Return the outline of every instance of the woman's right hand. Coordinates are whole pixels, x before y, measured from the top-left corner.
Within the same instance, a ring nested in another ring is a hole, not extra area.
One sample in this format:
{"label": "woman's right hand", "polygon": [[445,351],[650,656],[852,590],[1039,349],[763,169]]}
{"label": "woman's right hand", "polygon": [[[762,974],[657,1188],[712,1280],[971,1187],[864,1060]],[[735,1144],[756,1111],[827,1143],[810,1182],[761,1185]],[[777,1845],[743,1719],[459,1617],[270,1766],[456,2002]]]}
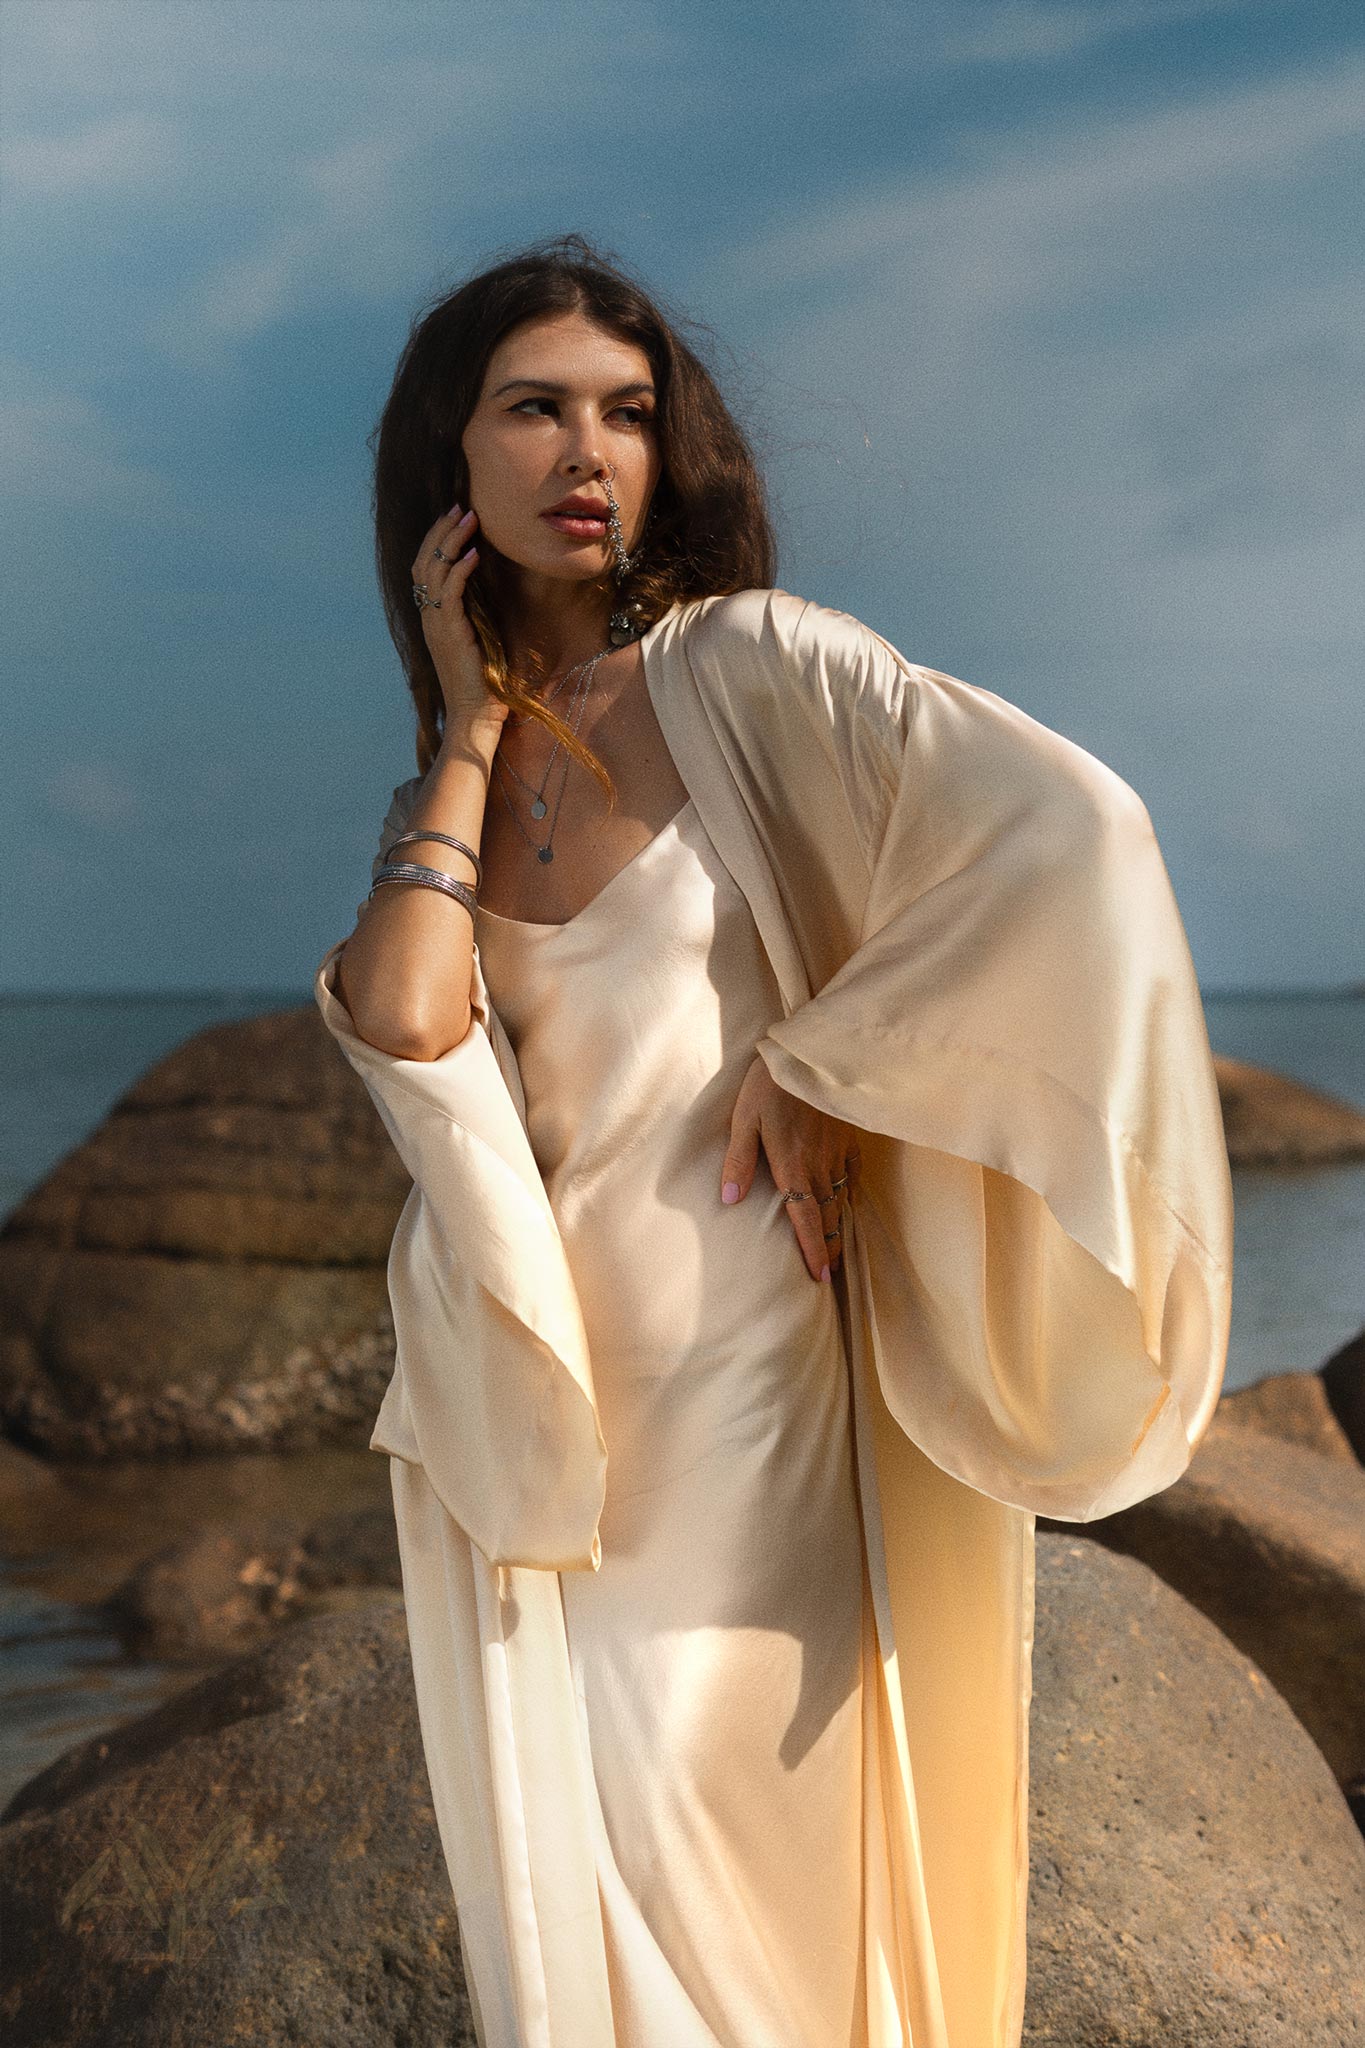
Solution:
{"label": "woman's right hand", "polygon": [[[471,508],[464,512],[458,504],[429,528],[411,570],[414,584],[425,583],[429,597],[440,602],[423,605],[421,615],[423,633],[438,676],[446,708],[446,731],[483,724],[500,729],[510,708],[487,688],[480,645],[464,607],[463,593],[478,558],[471,539],[478,516]],[[437,558],[437,546],[451,560]]]}

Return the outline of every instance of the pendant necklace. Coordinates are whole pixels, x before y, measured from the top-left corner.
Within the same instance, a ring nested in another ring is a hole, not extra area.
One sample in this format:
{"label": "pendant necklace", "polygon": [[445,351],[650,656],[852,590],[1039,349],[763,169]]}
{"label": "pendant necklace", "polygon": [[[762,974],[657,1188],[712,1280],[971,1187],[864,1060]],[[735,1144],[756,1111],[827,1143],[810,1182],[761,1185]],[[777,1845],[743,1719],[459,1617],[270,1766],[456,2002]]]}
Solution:
{"label": "pendant necklace", "polygon": [[[567,670],[556,682],[553,687],[535,700],[541,704],[547,704],[553,700],[571,677],[576,676],[586,664],[580,663]],[[521,711],[514,711],[511,716],[516,724],[525,724],[530,718],[532,713]]]}
{"label": "pendant necklace", "polygon": [[[518,830],[543,865],[553,861],[552,841],[567,781],[569,764],[567,760],[546,842],[539,846],[526,831],[506,786],[506,774],[511,774],[524,790],[532,791],[534,787],[508,762],[502,760],[499,751],[493,755],[494,766],[500,770],[500,787]],[[612,650],[608,647],[582,664],[583,676],[574,689],[567,723],[576,737],[597,665]],[[544,793],[563,742],[557,738],[539,788],[535,789],[530,809],[532,817],[539,818],[547,814]],[[557,693],[567,676],[556,687]]]}
{"label": "pendant necklace", "polygon": [[[538,819],[544,816],[547,808],[543,793],[563,742],[557,737],[546,767],[545,772],[530,808],[532,816]],[[548,692],[537,701],[543,704],[550,703],[571,677],[575,676],[604,657],[600,654],[575,665],[564,674]],[[503,766],[521,785],[523,789],[530,791],[533,787],[508,761]],[[528,712],[515,712],[511,715],[518,725],[525,724],[533,715]],[[571,703],[578,696],[577,685]]]}

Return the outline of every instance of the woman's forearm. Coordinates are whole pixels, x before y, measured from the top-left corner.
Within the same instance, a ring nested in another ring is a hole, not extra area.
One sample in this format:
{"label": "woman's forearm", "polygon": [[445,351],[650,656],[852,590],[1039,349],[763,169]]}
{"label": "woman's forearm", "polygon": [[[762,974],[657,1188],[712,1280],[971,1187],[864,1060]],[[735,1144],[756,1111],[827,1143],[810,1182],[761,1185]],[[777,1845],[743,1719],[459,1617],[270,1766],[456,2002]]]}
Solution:
{"label": "woman's forearm", "polygon": [[[394,883],[376,891],[339,956],[337,990],[360,1036],[380,1049],[405,1059],[432,1060],[463,1040],[470,1025],[474,927],[469,913],[458,900],[424,885]],[[447,732],[418,797],[406,830],[415,832],[425,826],[461,839],[479,852],[491,767],[501,728],[485,721],[464,723]],[[476,872],[464,855],[438,841],[405,845],[396,857],[439,868],[473,885]]]}

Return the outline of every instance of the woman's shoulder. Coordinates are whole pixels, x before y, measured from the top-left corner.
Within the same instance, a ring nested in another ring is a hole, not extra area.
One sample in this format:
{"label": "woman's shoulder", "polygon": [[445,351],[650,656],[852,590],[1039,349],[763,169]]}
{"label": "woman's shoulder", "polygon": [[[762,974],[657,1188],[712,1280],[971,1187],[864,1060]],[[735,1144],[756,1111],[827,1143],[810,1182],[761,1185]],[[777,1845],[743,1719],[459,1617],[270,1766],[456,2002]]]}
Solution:
{"label": "woman's shoulder", "polygon": [[786,694],[796,690],[826,712],[857,704],[868,711],[878,707],[899,722],[913,681],[926,672],[881,634],[852,614],[778,587],[749,589],[699,601],[682,620],[689,652],[701,666],[713,660],[734,688],[738,662],[760,686]]}
{"label": "woman's shoulder", "polygon": [[912,660],[886,637],[851,614],[777,588],[747,590],[709,601],[688,642],[694,672],[731,719],[757,735],[769,720],[796,710],[836,760],[858,764],[888,782],[907,746],[915,742],[924,761],[936,761],[946,777],[948,762],[988,756],[1023,789],[1032,772],[1055,808],[1068,795],[1085,815],[1121,819],[1150,832],[1150,818],[1139,794],[1103,760],[991,688]]}
{"label": "woman's shoulder", "polygon": [[803,638],[811,642],[868,635],[877,638],[872,629],[851,614],[776,586],[748,588],[735,592],[700,598],[682,608],[691,633],[704,636],[746,639],[758,644],[766,639],[795,642]]}

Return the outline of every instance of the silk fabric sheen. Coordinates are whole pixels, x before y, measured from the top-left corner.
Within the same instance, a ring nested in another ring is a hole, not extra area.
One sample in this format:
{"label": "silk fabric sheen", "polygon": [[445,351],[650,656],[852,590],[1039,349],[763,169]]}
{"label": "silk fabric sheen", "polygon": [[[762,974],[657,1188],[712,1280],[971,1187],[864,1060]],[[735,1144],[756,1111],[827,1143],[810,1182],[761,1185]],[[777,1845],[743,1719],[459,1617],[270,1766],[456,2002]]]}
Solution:
{"label": "silk fabric sheen", "polygon": [[[774,589],[675,605],[643,639],[645,678],[665,738],[710,844],[748,904],[783,1007],[755,1048],[784,1088],[861,1129],[864,1166],[836,1291],[850,1369],[879,1671],[878,1709],[897,1768],[882,1797],[910,1801],[889,1836],[914,1852],[894,1877],[901,1981],[883,2009],[918,1999],[911,2037],[869,2020],[870,2048],[1017,2048],[1023,2019],[1034,1514],[1085,1522],[1151,1495],[1180,1476],[1221,1391],[1231,1303],[1232,1189],[1201,999],[1176,903],[1145,806],[1110,768],[991,692],[915,664],[857,620]],[[319,966],[316,995],[326,1022],[365,1081],[415,1182],[389,1260],[399,1361],[371,1440],[393,1463],[422,1726],[447,1856],[480,1811],[497,1826],[500,1914],[510,1953],[508,2042],[589,2048],[614,2041],[593,1842],[595,1795],[567,1642],[560,1572],[599,1570],[609,1462],[580,1299],[530,1142],[516,1057],[475,958],[473,1021],[463,1042],[432,1063],[396,1060],[360,1040],[332,985],[337,946]],[[482,1648],[479,1670],[451,1667],[459,1612]],[[410,812],[415,782],[396,791],[380,853]],[[463,1938],[494,1913],[472,1899]]]}
{"label": "silk fabric sheen", "polygon": [[746,901],[710,845],[691,802],[566,925],[539,925],[477,912],[481,966],[515,1051],[527,1098],[529,1138],[551,1201],[590,1338],[594,1385],[609,1453],[601,1571],[562,1575],[567,1638],[602,1815],[598,1859],[614,2022],[620,2042],[687,2048],[847,2048],[868,2038],[861,1951],[894,1952],[886,1813],[872,1811],[864,1878],[863,1716],[875,1746],[877,1665],[855,1489],[847,1364],[834,1289],[813,1284],[772,1177],[761,1165],[744,1203],[723,1207],[717,1185],[734,1103],[758,1039],[783,1008]]}

